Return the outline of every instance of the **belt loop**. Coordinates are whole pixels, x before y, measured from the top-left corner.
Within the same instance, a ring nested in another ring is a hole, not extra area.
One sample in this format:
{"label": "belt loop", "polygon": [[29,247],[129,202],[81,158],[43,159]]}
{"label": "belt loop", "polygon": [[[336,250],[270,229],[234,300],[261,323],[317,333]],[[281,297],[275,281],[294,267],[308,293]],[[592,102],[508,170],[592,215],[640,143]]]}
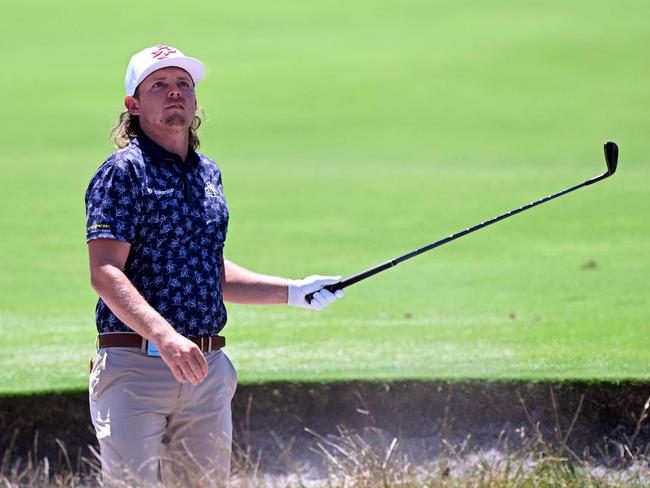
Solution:
{"label": "belt loop", "polygon": [[200,348],[203,353],[204,351],[204,337],[200,337]]}
{"label": "belt loop", "polygon": [[147,351],[148,340],[143,337],[142,337],[141,350],[144,353],[148,352]]}
{"label": "belt loop", "polygon": [[210,336],[208,340],[208,352],[211,352],[212,350],[212,336]]}

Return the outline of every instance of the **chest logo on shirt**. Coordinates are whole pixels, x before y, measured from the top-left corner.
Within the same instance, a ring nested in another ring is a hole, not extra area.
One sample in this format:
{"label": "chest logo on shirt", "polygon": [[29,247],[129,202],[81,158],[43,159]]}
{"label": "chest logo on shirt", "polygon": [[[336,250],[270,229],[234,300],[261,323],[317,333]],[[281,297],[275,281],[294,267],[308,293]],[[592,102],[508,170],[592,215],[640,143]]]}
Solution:
{"label": "chest logo on shirt", "polygon": [[153,193],[157,196],[166,196],[173,195],[174,191],[173,187],[169,189],[165,190],[153,190]]}
{"label": "chest logo on shirt", "polygon": [[212,198],[216,198],[218,194],[217,190],[213,184],[209,183],[205,186],[205,192],[208,196]]}

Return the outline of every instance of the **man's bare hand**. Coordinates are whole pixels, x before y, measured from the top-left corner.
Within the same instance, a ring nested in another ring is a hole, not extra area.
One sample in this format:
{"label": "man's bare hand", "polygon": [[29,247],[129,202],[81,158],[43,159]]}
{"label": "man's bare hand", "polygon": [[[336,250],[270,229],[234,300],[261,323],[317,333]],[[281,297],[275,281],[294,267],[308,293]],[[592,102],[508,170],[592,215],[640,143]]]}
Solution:
{"label": "man's bare hand", "polygon": [[208,371],[208,364],[203,354],[198,346],[188,339],[179,334],[174,331],[163,338],[157,346],[163,360],[171,370],[175,378],[181,383],[188,381],[194,386],[204,380]]}

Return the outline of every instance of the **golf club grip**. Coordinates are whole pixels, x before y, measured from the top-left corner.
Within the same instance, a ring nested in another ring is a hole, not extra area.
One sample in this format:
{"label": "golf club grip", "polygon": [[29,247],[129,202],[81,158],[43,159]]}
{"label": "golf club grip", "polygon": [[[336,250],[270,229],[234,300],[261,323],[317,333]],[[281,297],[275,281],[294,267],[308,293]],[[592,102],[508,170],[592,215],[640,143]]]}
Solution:
{"label": "golf club grip", "polygon": [[[342,286],[343,282],[339,282],[334,284],[326,286],[316,291],[327,290],[333,293],[341,288],[342,290]],[[316,292],[313,292],[305,296],[305,299],[309,305],[311,303]]]}
{"label": "golf club grip", "polygon": [[[332,285],[328,285],[322,288],[333,293],[338,290],[340,290],[385,270],[395,265],[395,261],[391,260],[352,276]],[[305,296],[305,300],[309,303],[313,300],[313,296],[315,292],[313,292]]]}

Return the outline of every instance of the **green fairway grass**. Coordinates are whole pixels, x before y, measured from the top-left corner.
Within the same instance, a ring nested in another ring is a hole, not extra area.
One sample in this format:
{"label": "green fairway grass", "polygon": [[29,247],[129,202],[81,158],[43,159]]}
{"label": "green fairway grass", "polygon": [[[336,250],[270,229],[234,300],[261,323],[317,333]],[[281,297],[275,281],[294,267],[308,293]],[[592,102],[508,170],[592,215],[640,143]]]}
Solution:
{"label": "green fairway grass", "polygon": [[195,2],[177,11],[154,2],[9,2],[3,6],[2,131],[0,193],[0,393],[83,388],[87,380],[87,359],[94,353],[94,292],[89,288],[83,198],[88,179],[112,150],[106,135],[121,109],[124,73],[130,55],[148,45],[167,42],[206,62],[207,75],[196,91],[204,113],[201,150],[220,163],[231,217],[225,257],[256,271],[295,278],[314,273],[347,276],[606,171],[601,144],[610,138],[620,144],[619,171],[614,177],[476,233],[347,289],[345,298],[320,313],[286,307],[228,306],[227,348],[242,381],[425,378],[546,379],[650,379],[650,150],[648,145],[650,94],[650,3],[638,1],[460,2],[439,1],[353,2]]}

